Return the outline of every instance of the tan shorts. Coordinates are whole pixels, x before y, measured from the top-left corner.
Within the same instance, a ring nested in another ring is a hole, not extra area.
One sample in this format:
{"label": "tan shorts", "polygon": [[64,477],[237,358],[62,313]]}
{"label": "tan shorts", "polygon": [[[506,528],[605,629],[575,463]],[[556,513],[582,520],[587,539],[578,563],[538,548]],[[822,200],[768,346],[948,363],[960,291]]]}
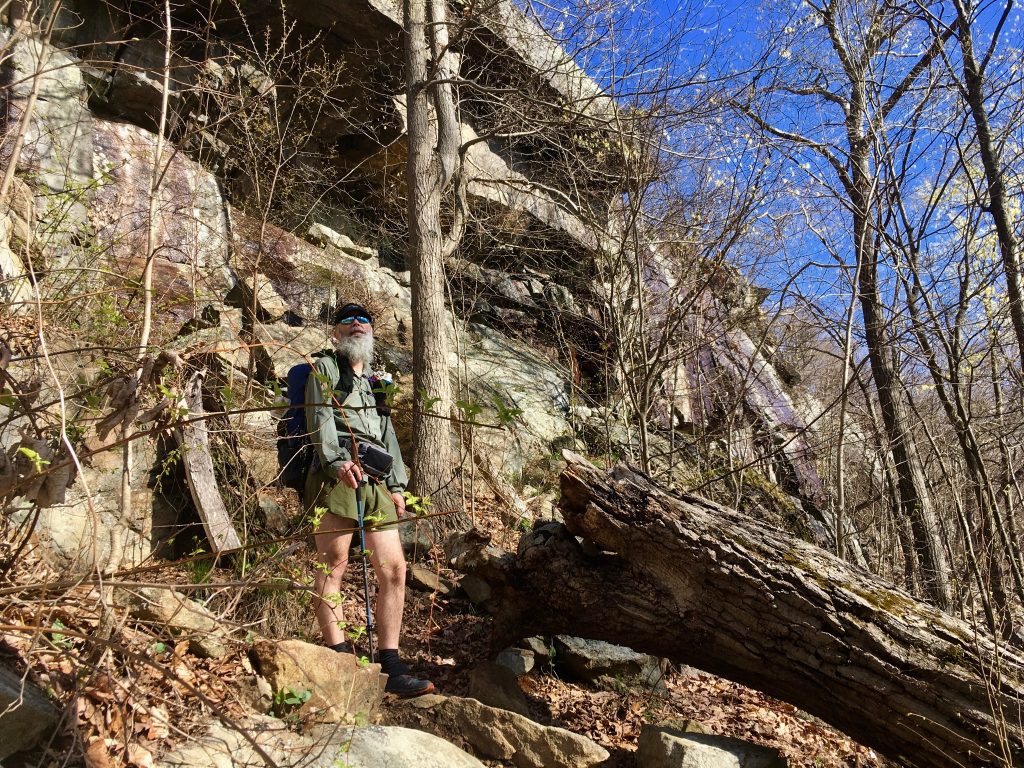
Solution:
{"label": "tan shorts", "polygon": [[[325,507],[330,513],[342,518],[353,520],[358,524],[358,513],[355,490],[330,477],[324,471],[311,472],[306,481],[304,499],[305,508],[309,511],[319,507]],[[359,489],[364,517],[368,526],[397,521],[397,513],[391,494],[382,483],[368,482]]]}

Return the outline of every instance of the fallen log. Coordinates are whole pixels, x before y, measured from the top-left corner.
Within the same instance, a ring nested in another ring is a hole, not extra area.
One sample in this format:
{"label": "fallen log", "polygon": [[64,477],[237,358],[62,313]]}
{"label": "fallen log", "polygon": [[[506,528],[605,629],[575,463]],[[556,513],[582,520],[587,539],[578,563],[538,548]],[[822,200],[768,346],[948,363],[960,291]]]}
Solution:
{"label": "fallen log", "polygon": [[[206,420],[199,419],[183,423],[175,429],[176,438],[182,450],[182,460],[188,486],[197,511],[203,524],[212,551],[216,554],[241,547],[241,542],[222,498],[215,473]],[[204,414],[202,394],[203,374],[197,373],[188,380],[185,396],[189,414],[193,419]]]}
{"label": "fallen log", "polygon": [[532,634],[566,633],[618,643],[715,673],[796,705],[896,761],[920,768],[1024,765],[1024,657],[973,627],[918,601],[883,580],[812,545],[694,495],[674,496],[635,469],[619,468],[608,474],[567,452],[568,465],[561,478],[564,525],[543,526],[523,536],[515,556],[468,537],[458,547],[455,566],[489,589],[484,605],[493,614],[498,645]]}

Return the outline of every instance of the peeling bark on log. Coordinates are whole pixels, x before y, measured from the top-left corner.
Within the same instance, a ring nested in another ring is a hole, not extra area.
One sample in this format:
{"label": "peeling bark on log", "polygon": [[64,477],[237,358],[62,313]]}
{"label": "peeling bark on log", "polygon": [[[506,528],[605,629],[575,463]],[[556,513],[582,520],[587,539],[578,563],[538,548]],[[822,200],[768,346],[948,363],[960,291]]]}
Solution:
{"label": "peeling bark on log", "polygon": [[[182,425],[174,431],[182,450],[182,459],[188,486],[211,547],[215,554],[241,547],[241,543],[222,499],[216,478],[210,449],[207,422],[203,420]],[[197,373],[188,382],[186,394],[190,417],[201,416],[204,412],[202,394],[202,373]]]}
{"label": "peeling bark on log", "polygon": [[562,475],[562,509],[567,526],[548,525],[522,536],[516,556],[465,537],[456,553],[456,567],[486,582],[491,594],[485,605],[494,615],[497,644],[535,633],[567,633],[614,642],[701,668],[750,686],[821,717],[860,742],[912,767],[1024,765],[1024,655],[996,644],[978,629],[920,602],[878,578],[811,545],[747,519],[739,513],[694,496],[674,497],[637,470],[618,468],[609,474],[566,452],[569,465]]}

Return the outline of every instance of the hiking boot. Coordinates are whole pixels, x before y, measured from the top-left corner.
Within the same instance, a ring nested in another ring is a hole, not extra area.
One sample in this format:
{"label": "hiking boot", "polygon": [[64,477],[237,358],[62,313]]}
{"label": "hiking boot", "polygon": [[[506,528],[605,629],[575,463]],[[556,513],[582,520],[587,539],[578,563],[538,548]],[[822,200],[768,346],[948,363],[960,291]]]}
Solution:
{"label": "hiking boot", "polygon": [[411,698],[434,692],[436,688],[431,681],[415,677],[411,674],[400,674],[396,675],[388,675],[385,692],[404,698]]}
{"label": "hiking boot", "polygon": [[410,698],[434,692],[435,688],[432,682],[426,679],[417,678],[412,674],[409,666],[393,657],[389,658],[382,653],[381,664],[381,671],[389,676],[384,691],[404,698]]}

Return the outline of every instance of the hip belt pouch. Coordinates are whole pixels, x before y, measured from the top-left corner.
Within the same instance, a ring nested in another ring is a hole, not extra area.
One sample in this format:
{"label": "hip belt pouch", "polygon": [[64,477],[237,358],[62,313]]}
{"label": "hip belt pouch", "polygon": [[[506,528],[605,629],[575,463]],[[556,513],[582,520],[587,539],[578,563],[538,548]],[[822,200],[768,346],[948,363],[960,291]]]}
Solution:
{"label": "hip belt pouch", "polygon": [[382,480],[390,473],[393,465],[393,457],[387,452],[370,443],[362,442],[358,444],[358,458],[363,470],[371,477],[376,480]]}

